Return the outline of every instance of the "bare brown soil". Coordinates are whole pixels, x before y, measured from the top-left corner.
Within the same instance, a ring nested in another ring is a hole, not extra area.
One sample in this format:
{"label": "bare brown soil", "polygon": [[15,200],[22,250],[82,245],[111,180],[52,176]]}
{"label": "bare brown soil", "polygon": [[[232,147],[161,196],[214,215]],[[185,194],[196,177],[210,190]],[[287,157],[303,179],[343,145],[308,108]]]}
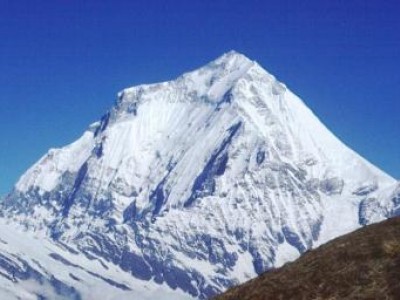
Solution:
{"label": "bare brown soil", "polygon": [[214,299],[219,300],[308,299],[400,299],[400,218],[396,217],[378,224],[371,225],[334,240],[314,250],[307,252],[297,260],[278,269],[267,272],[256,278],[242,285],[233,288]]}

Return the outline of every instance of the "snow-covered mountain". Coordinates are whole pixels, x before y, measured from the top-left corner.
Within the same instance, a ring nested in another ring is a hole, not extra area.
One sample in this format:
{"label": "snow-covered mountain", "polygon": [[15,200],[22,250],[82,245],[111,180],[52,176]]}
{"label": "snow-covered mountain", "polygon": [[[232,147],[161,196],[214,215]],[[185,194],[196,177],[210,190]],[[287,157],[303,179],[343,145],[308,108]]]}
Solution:
{"label": "snow-covered mountain", "polygon": [[38,299],[75,299],[102,299],[106,300],[117,299],[139,299],[148,300],[159,299],[176,300],[189,298],[181,291],[174,291],[165,284],[159,285],[133,278],[130,274],[124,271],[113,263],[78,252],[64,243],[52,241],[41,234],[25,232],[19,227],[12,224],[7,224],[1,219],[0,224],[0,299],[8,300],[17,299],[21,300]]}
{"label": "snow-covered mountain", "polygon": [[[143,290],[156,291],[160,289],[203,299],[297,257],[306,250],[359,227],[399,213],[399,191],[395,180],[372,165],[337,139],[318,119],[297,96],[254,61],[232,51],[199,69],[185,74],[173,81],[128,88],[119,93],[117,103],[100,121],[91,125],[78,141],[60,149],[52,149],[24,174],[1,204],[5,222],[26,230],[25,235],[32,239],[45,236],[45,250],[33,248],[30,259],[44,265],[44,272],[55,276],[59,269],[71,274],[60,279],[85,299],[92,279],[108,285],[110,298],[124,288],[109,282],[121,282],[133,295],[137,290],[138,300],[146,296]],[[72,280],[86,276],[88,270],[107,279],[91,278],[81,285]],[[10,255],[25,245],[18,242],[6,251]],[[0,270],[9,270],[0,263]],[[36,249],[41,257],[36,257]]]}

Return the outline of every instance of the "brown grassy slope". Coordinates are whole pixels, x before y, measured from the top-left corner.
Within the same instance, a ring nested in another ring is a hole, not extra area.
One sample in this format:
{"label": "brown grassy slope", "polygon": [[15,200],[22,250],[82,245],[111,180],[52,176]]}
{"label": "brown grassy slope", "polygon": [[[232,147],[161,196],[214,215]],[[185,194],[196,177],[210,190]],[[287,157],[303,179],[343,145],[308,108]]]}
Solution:
{"label": "brown grassy slope", "polygon": [[256,278],[242,285],[232,288],[225,293],[215,298],[219,300],[292,299],[400,299],[400,218],[396,217],[378,224],[371,225],[334,240],[316,249],[306,253],[296,261],[288,264],[278,269],[267,272]]}

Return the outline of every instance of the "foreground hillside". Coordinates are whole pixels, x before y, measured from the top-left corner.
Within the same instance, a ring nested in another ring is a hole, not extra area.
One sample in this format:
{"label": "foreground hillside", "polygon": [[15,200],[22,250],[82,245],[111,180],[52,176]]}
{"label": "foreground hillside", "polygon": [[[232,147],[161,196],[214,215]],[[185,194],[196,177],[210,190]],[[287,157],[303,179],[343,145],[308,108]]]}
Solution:
{"label": "foreground hillside", "polygon": [[334,240],[322,246],[303,255],[300,259],[281,268],[265,273],[257,278],[230,290],[216,298],[217,300],[276,299],[400,299],[400,216],[378,224],[374,224]]}

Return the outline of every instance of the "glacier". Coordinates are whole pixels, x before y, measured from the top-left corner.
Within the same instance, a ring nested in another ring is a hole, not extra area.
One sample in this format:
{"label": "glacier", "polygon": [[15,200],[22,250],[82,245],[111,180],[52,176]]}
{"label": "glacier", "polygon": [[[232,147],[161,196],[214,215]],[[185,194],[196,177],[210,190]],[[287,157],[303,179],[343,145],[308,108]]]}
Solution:
{"label": "glacier", "polygon": [[[106,286],[101,294],[108,299],[135,297],[139,299],[149,299],[158,292],[161,298],[182,299],[206,299],[232,286],[295,259],[305,251],[365,225],[400,214],[400,188],[396,181],[350,149],[332,134],[300,99],[256,62],[232,50],[201,68],[184,74],[173,81],[135,86],[121,91],[114,106],[98,122],[92,123],[78,140],[60,149],[51,149],[19,179],[14,188],[0,203],[2,231],[0,251],[0,290],[9,293],[28,293],[34,300],[39,286],[49,286],[43,298],[97,299],[89,293],[97,287]],[[25,267],[30,276],[15,276],[16,271]],[[9,282],[18,282],[18,289]]]}

